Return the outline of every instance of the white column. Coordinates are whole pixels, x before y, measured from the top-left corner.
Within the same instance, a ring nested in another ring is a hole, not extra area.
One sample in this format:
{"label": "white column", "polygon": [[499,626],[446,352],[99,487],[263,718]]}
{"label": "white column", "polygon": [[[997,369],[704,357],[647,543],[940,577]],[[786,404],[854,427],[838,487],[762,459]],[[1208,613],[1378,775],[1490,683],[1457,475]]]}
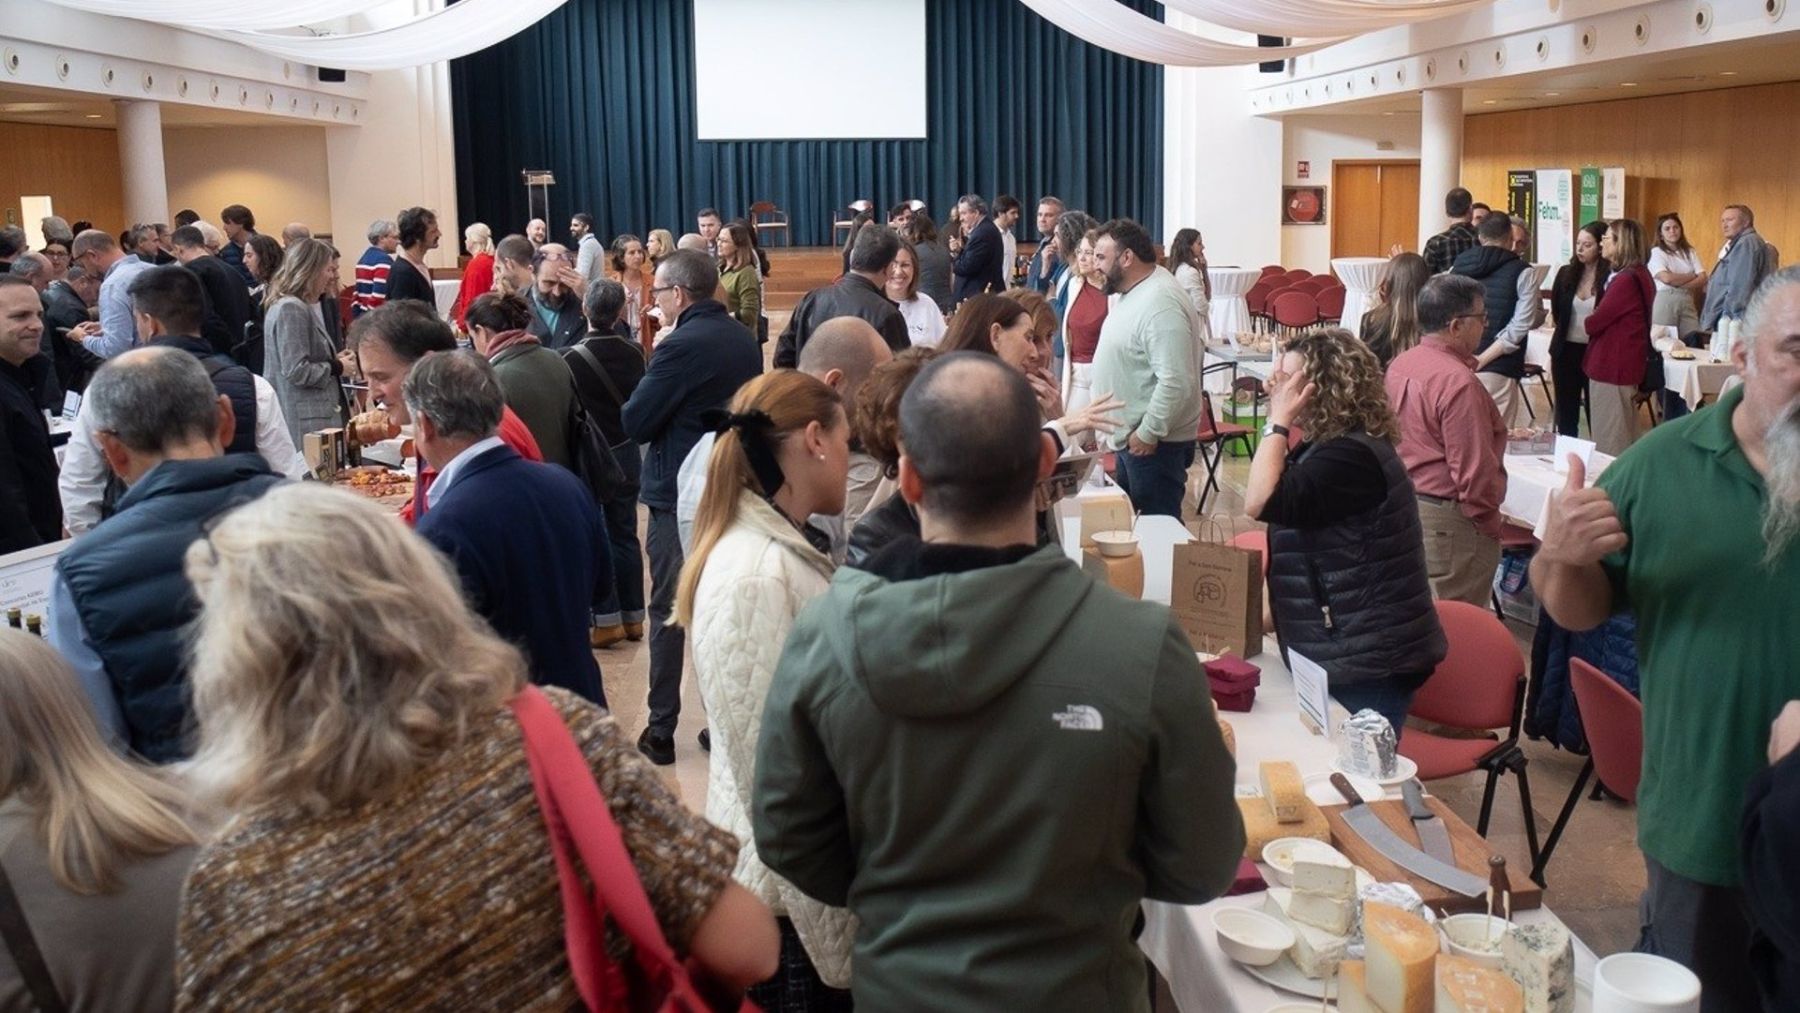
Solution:
{"label": "white column", "polygon": [[1461,184],[1464,115],[1462,90],[1458,88],[1439,88],[1422,91],[1419,203],[1419,250],[1430,236],[1442,231],[1445,225],[1444,199],[1447,192]]}
{"label": "white column", "polygon": [[167,222],[169,218],[168,204],[169,194],[166,177],[160,104],[154,101],[132,100],[115,100],[124,210],[129,223]]}

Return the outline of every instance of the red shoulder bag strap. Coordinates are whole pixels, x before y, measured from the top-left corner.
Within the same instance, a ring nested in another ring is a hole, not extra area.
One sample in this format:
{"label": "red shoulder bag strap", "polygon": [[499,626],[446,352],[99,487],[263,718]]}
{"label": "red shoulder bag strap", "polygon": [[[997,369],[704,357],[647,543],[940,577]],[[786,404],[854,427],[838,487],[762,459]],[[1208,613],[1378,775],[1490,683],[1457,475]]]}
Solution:
{"label": "red shoulder bag strap", "polygon": [[[632,944],[635,958],[665,1009],[701,1011],[711,1008],[691,983],[688,972],[665,939],[618,828],[594,778],[591,768],[558,710],[536,686],[527,686],[510,703],[520,724],[535,792],[557,864],[565,922],[565,937],[572,973],[585,1004],[593,1010],[623,1009],[640,1004],[644,997],[631,997],[628,975],[606,955],[604,920],[609,916]],[[593,896],[586,892],[575,864],[577,857],[593,882]]]}

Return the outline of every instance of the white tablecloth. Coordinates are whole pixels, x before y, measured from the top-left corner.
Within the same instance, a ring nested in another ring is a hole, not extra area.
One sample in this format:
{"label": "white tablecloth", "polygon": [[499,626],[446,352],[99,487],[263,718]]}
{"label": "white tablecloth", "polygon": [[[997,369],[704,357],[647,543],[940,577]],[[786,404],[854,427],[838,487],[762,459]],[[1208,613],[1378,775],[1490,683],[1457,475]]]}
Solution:
{"label": "white tablecloth", "polygon": [[440,316],[447,318],[454,306],[461,284],[459,280],[434,280],[432,283],[435,296],[436,308]]}
{"label": "white tablecloth", "polygon": [[1696,358],[1692,360],[1676,360],[1664,353],[1665,388],[1678,395],[1692,408],[1698,408],[1704,399],[1718,397],[1726,381],[1737,372],[1732,362],[1713,362],[1704,349],[1695,349]]}
{"label": "white tablecloth", "polygon": [[1260,277],[1260,270],[1219,267],[1209,267],[1207,271],[1211,286],[1210,321],[1212,334],[1217,339],[1223,340],[1232,335],[1250,330],[1251,320],[1245,295]]}
{"label": "white tablecloth", "polygon": [[[1540,527],[1550,493],[1566,484],[1566,474],[1557,474],[1551,454],[1538,455],[1509,453],[1504,456],[1504,466],[1507,473],[1507,487],[1500,511],[1505,518],[1531,529],[1542,538]],[[1596,451],[1590,456],[1586,483],[1591,487],[1594,481],[1614,459],[1610,456]]]}
{"label": "white tablecloth", "polygon": [[1548,325],[1532,330],[1528,335],[1525,363],[1538,365],[1548,372],[1551,366],[1550,346],[1553,336],[1553,330]]}
{"label": "white tablecloth", "polygon": [[1361,317],[1375,302],[1374,296],[1388,261],[1385,257],[1347,257],[1334,259],[1330,263],[1333,271],[1346,288],[1345,299],[1341,317],[1341,324],[1355,333],[1359,330]]}
{"label": "white tablecloth", "polygon": [[[1146,926],[1138,943],[1167,981],[1178,1008],[1186,1013],[1259,1013],[1276,1004],[1298,999],[1264,984],[1239,967],[1220,949],[1210,920],[1214,911],[1223,906],[1260,907],[1265,896],[1255,893],[1194,906],[1145,901]],[[1303,777],[1328,771],[1336,750],[1328,738],[1314,734],[1300,723],[1290,674],[1281,661],[1272,638],[1265,638],[1263,652],[1251,659],[1263,672],[1252,711],[1221,715],[1233,725],[1237,748],[1237,783],[1241,788],[1257,786],[1259,763],[1279,759],[1295,762]],[[1173,546],[1192,540],[1191,534],[1176,519],[1164,516],[1140,516],[1135,527],[1145,564],[1144,600],[1168,601]],[[1575,940],[1577,978],[1591,981],[1595,955],[1580,939]],[[1071,559],[1079,559],[1079,517],[1064,517],[1064,547]],[[1528,925],[1551,918],[1548,908],[1516,913],[1515,921]],[[1333,702],[1333,725],[1346,714]]]}

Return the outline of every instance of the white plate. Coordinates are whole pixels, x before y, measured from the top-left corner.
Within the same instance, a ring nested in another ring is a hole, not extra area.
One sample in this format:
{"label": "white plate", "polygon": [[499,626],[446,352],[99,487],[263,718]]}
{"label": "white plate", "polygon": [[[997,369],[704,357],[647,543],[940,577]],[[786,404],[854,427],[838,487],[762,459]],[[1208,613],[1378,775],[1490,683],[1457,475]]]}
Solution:
{"label": "white plate", "polygon": [[[1249,974],[1276,989],[1293,994],[1317,999],[1326,998],[1328,988],[1335,989],[1335,976],[1330,979],[1315,979],[1307,978],[1289,956],[1284,954],[1278,961],[1264,967],[1254,967],[1242,964],[1236,965]],[[1592,1013],[1593,1003],[1591,983],[1578,977],[1575,1013]]]}
{"label": "white plate", "polygon": [[[1389,778],[1371,779],[1383,786],[1393,786],[1401,784],[1417,775],[1418,768],[1416,762],[1404,756],[1396,755],[1396,770],[1394,776]],[[1353,776],[1339,767],[1338,762],[1334,757],[1331,764],[1333,770],[1340,773],[1344,773],[1348,776]]]}
{"label": "white plate", "polygon": [[1279,990],[1302,996],[1318,999],[1326,997],[1326,989],[1332,985],[1331,979],[1312,979],[1305,977],[1289,955],[1285,954],[1273,964],[1261,967],[1238,964],[1242,969],[1265,983]]}
{"label": "white plate", "polygon": [[[1346,801],[1330,782],[1331,773],[1323,772],[1305,777],[1303,783],[1309,800],[1320,806],[1341,804]],[[1366,803],[1386,799],[1387,793],[1380,783],[1363,775],[1345,774],[1352,787]]]}

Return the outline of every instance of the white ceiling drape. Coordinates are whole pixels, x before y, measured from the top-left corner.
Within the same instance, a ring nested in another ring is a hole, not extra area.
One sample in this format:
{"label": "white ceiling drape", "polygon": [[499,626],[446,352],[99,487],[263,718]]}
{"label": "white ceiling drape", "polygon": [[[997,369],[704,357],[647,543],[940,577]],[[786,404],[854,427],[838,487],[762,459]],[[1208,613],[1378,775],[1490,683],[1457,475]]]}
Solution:
{"label": "white ceiling drape", "polygon": [[527,28],[562,6],[568,0],[462,0],[445,8],[388,27],[364,32],[336,35],[298,36],[239,31],[209,31],[214,35],[275,55],[313,65],[367,71],[413,67],[456,58],[487,48]]}
{"label": "white ceiling drape", "polygon": [[1165,7],[1215,25],[1241,31],[1289,37],[1347,36],[1491,5],[1494,0],[1159,0]]}
{"label": "white ceiling drape", "polygon": [[349,16],[379,5],[382,0],[284,0],[278,3],[267,0],[49,0],[58,5],[93,13],[132,18],[185,27],[251,31],[297,27]]}
{"label": "white ceiling drape", "polygon": [[1173,27],[1111,0],[1019,0],[1037,14],[1080,39],[1130,57],[1157,64],[1194,67],[1235,66],[1302,55],[1339,42],[1340,38],[1304,39],[1290,46],[1265,48],[1217,41]]}

